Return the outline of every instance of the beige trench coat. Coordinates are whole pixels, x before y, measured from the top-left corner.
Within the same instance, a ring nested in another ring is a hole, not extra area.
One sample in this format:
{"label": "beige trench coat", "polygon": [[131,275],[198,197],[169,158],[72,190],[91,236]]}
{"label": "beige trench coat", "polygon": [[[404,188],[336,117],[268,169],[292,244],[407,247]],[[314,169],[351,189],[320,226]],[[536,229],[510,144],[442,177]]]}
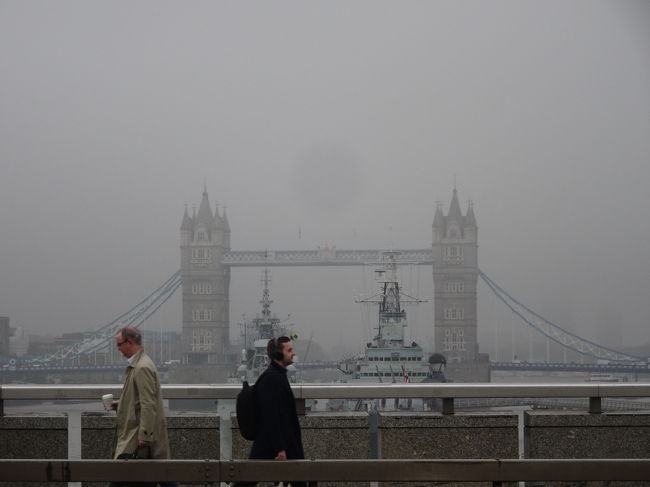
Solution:
{"label": "beige trench coat", "polygon": [[123,453],[133,453],[136,449],[138,440],[150,441],[152,458],[170,458],[170,453],[164,409],[158,374],[155,365],[148,355],[146,355],[142,349],[135,354],[132,362],[127,366],[124,383],[117,410],[116,443],[114,453],[114,458]]}

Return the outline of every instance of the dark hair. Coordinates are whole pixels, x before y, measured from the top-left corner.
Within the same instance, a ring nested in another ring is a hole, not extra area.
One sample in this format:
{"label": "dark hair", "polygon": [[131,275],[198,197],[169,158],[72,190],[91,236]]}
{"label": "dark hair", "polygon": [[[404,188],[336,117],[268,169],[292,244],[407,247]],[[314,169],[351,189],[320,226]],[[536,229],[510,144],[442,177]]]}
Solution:
{"label": "dark hair", "polygon": [[272,360],[282,360],[284,356],[283,351],[283,344],[291,341],[290,337],[284,336],[279,337],[270,339],[267,344],[267,356]]}
{"label": "dark hair", "polygon": [[132,326],[126,326],[122,328],[118,332],[121,336],[122,340],[128,340],[138,345],[141,345],[142,338],[139,330]]}

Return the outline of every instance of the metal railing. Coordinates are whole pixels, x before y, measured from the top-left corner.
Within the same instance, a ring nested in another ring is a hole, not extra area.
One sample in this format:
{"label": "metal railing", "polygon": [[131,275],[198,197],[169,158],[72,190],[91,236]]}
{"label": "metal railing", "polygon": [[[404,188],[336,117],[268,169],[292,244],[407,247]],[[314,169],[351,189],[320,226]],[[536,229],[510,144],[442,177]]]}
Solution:
{"label": "metal railing", "polygon": [[[299,406],[304,412],[304,402],[308,399],[353,399],[408,398],[442,399],[442,414],[453,414],[455,399],[480,398],[589,398],[589,413],[598,414],[602,412],[602,398],[637,398],[650,397],[650,384],[634,383],[594,383],[576,384],[572,383],[524,384],[495,384],[491,383],[471,384],[466,383],[436,384],[410,383],[406,384],[309,384],[303,383],[291,385]],[[118,397],[122,389],[122,385],[28,385],[4,384],[0,387],[0,416],[4,413],[3,404],[5,400],[98,400],[104,394],[111,393]],[[235,399],[242,387],[238,384],[168,384],[161,387],[165,399]]]}
{"label": "metal railing", "polygon": [[404,482],[466,482],[489,481],[496,485],[506,482],[521,481],[640,481],[650,479],[650,459],[471,459],[431,460],[402,459],[398,460],[295,460],[280,462],[275,461],[157,460],[0,460],[0,481],[17,482],[142,481],[171,481],[205,483],[256,481],[280,481],[285,480],[319,482],[369,482],[373,481]]}
{"label": "metal railing", "polygon": [[[274,481],[287,480],[321,482],[492,482],[495,486],[504,482],[527,481],[640,481],[650,479],[650,459],[456,459],[434,460],[409,459],[335,460],[307,460],[282,462],[237,460],[100,460],[0,459],[0,482],[152,481],[157,480],[203,483],[242,481]],[[650,384],[452,384],[371,384],[366,385],[334,384],[293,384],[293,391],[298,401],[303,403],[309,399],[442,398],[444,413],[454,413],[454,403],[477,398],[567,398],[588,399],[590,412],[599,414],[601,402],[604,398],[636,399],[650,396]],[[0,413],[4,400],[99,400],[102,394],[113,393],[117,398],[122,390],[122,385],[24,385],[0,384]],[[165,399],[234,399],[242,387],[236,384],[216,384],[186,385],[162,385]]]}

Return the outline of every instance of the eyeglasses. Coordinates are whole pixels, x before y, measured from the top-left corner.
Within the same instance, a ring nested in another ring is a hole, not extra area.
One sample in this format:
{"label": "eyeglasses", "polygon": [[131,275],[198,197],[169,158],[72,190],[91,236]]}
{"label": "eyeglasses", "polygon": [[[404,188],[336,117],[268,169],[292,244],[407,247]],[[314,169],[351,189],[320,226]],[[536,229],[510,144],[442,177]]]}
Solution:
{"label": "eyeglasses", "polygon": [[117,348],[120,348],[123,344],[128,342],[128,340],[125,340],[121,342],[116,342]]}

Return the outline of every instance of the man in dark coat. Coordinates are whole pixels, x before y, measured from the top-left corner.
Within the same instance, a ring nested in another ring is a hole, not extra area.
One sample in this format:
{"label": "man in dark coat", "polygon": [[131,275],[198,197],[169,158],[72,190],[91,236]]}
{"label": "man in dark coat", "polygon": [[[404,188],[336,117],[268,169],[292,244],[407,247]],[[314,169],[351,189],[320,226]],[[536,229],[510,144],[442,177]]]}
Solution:
{"label": "man in dark coat", "polygon": [[[267,348],[267,354],[270,360],[268,368],[260,375],[255,384],[255,394],[256,408],[259,431],[253,443],[249,457],[251,459],[277,460],[300,459],[304,458],[300,427],[295,404],[295,399],[287,377],[287,366],[292,364],[295,356],[294,348],[290,338],[282,336],[268,341]],[[291,482],[293,487],[306,487],[306,482]],[[250,487],[256,483],[237,483],[235,487]]]}

